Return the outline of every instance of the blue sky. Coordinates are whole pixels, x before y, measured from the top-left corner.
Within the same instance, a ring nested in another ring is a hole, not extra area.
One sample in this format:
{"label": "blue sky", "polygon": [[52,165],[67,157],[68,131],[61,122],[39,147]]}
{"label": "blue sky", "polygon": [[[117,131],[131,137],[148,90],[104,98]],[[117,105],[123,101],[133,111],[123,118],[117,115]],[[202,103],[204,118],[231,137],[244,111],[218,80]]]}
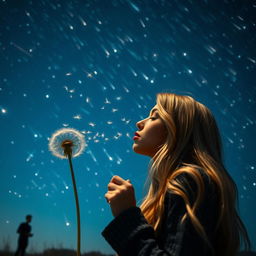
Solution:
{"label": "blue sky", "polygon": [[114,173],[128,179],[135,185],[138,204],[145,193],[144,187],[149,158],[135,154],[131,149],[133,134],[136,130],[136,122],[148,115],[149,111],[155,104],[155,95],[159,92],[172,92],[191,95],[211,109],[217,120],[222,134],[226,167],[238,185],[240,213],[252,238],[256,242],[255,216],[256,166],[254,150],[255,138],[255,101],[256,97],[255,74],[256,55],[255,50],[255,4],[251,1],[225,1],[218,5],[213,1],[145,1],[113,0],[107,1],[16,1],[0,0],[0,25],[0,125],[1,129],[0,138],[2,143],[0,162],[1,167],[0,178],[0,239],[9,240],[14,249],[16,245],[16,228],[28,213],[33,215],[32,225],[34,236],[30,241],[30,250],[42,250],[50,246],[70,248],[76,248],[76,224],[75,205],[70,174],[67,161],[53,157],[48,149],[48,142],[53,132],[64,127],[72,127],[84,133],[87,145],[84,153],[73,161],[80,201],[82,229],[82,251],[99,250],[107,253],[114,252],[99,234],[112,218],[104,197],[108,181]]}

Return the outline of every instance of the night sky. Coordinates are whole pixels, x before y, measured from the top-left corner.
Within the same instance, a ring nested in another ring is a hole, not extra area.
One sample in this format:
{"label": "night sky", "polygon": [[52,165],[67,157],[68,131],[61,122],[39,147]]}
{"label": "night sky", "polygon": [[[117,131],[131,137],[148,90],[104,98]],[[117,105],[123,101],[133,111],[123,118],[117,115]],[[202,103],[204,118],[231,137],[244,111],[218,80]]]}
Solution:
{"label": "night sky", "polygon": [[132,181],[135,187],[138,205],[145,194],[145,184],[149,158],[132,152],[133,134],[137,129],[135,123],[148,115],[149,111],[155,104],[155,95],[159,92],[171,92],[190,95],[210,108],[216,117],[222,136],[226,167],[237,184],[239,195],[239,212],[256,247],[256,160],[255,156],[256,92],[256,1],[238,0],[215,1],[205,0],[75,0],[44,0],[24,1],[0,0],[0,142],[0,245],[7,240],[15,250],[17,238],[16,230],[27,214],[33,214],[32,229],[34,237],[30,239],[29,251],[40,251],[51,246],[76,249],[76,211],[71,179],[67,160],[59,159],[52,155],[48,148],[49,139],[56,130],[67,127],[75,128],[84,134],[87,146],[83,154],[73,161],[80,202],[82,233],[82,251],[100,250],[105,253],[114,252],[101,236],[101,231],[113,217],[104,197],[110,179],[114,173]]}

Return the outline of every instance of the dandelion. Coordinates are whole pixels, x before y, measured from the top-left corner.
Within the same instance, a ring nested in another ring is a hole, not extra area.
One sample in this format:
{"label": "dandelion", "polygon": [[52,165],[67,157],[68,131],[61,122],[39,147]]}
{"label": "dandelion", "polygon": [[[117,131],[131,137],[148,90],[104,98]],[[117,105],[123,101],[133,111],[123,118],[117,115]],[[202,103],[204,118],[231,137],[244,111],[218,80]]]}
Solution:
{"label": "dandelion", "polygon": [[69,157],[64,153],[64,149],[68,143],[66,142],[69,142],[73,145],[71,146],[72,150],[72,157],[76,157],[80,155],[83,151],[85,148],[85,144],[84,135],[82,134],[78,131],[74,129],[70,128],[62,128],[64,129],[57,130],[52,136],[49,142],[49,148],[53,155],[60,158],[65,158]]}
{"label": "dandelion", "polygon": [[81,239],[80,222],[80,212],[78,196],[76,185],[75,177],[73,169],[72,161],[72,157],[76,157],[80,155],[83,151],[85,147],[85,142],[84,135],[82,134],[78,131],[74,129],[70,128],[65,128],[58,130],[54,133],[50,139],[49,144],[49,148],[53,155],[60,158],[68,158],[71,174],[72,179],[75,198],[76,203],[77,223],[77,256],[80,256],[80,243]]}

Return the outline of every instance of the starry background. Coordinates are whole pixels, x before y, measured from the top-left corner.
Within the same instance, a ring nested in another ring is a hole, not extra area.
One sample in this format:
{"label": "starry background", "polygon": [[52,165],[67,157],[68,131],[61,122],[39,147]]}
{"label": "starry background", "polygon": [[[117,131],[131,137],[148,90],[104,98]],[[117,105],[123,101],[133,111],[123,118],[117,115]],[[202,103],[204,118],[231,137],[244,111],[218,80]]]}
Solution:
{"label": "starry background", "polygon": [[134,153],[131,148],[133,134],[136,130],[135,123],[148,115],[149,110],[155,105],[155,95],[159,92],[172,92],[191,95],[209,107],[215,115],[221,131],[225,156],[225,165],[237,184],[239,193],[239,213],[248,229],[255,250],[256,232],[255,206],[256,202],[256,163],[255,159],[256,87],[255,82],[256,60],[255,34],[256,1],[168,0],[91,0],[85,1],[71,0],[54,1],[46,0],[22,1],[0,0],[0,139],[1,143],[0,166],[0,239],[2,244],[8,241],[15,250],[17,237],[16,228],[28,213],[33,215],[32,227],[34,235],[30,240],[29,251],[39,251],[51,247],[76,248],[76,217],[74,195],[67,161],[53,157],[48,149],[49,138],[54,131],[64,127],[73,127],[85,134],[87,146],[85,153],[73,161],[80,200],[82,231],[82,251],[100,250],[105,253],[114,252],[99,234],[112,218],[110,210],[104,198],[108,181],[114,173],[132,181],[135,187],[138,204],[145,193],[144,185],[147,173],[149,158]]}

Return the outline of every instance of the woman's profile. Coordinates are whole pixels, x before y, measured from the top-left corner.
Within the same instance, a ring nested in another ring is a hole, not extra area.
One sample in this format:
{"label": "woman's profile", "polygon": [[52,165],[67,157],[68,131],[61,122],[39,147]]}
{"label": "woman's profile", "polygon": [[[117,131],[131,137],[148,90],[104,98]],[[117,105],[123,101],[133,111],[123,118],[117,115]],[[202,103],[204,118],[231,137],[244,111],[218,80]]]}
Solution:
{"label": "woman's profile", "polygon": [[236,256],[241,246],[250,249],[250,241],[246,229],[239,216],[236,207],[238,193],[236,185],[224,166],[222,156],[221,141],[219,131],[215,119],[208,108],[191,97],[167,93],[159,93],[157,97],[157,102],[150,112],[149,117],[136,123],[138,130],[135,134],[133,148],[136,153],[145,155],[151,158],[148,178],[149,182],[149,189],[140,207],[136,206],[135,194],[131,182],[115,175],[108,184],[108,190],[105,196],[111,208],[114,218],[104,230],[102,234],[119,256],[154,256],[158,255],[185,256],[191,255],[204,256]]}

